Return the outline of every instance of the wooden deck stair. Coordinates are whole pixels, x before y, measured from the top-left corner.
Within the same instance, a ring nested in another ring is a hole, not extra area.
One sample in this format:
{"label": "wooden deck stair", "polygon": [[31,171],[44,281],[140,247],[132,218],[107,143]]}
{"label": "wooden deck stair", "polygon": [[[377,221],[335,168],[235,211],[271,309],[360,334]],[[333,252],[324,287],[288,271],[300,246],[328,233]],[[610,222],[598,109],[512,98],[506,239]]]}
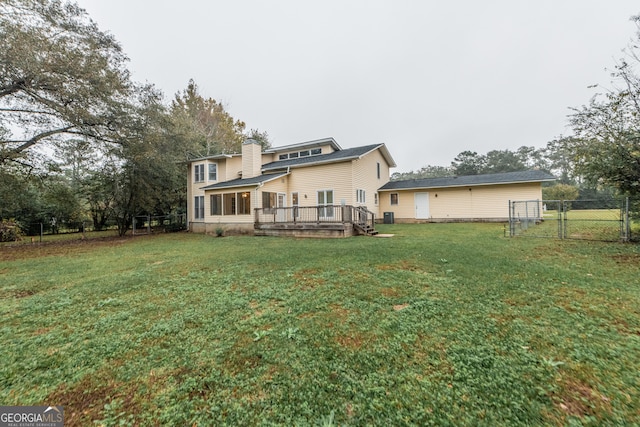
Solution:
{"label": "wooden deck stair", "polygon": [[378,234],[379,232],[372,226],[368,224],[354,223],[353,224],[355,229],[361,234],[363,234],[369,236],[373,236]]}

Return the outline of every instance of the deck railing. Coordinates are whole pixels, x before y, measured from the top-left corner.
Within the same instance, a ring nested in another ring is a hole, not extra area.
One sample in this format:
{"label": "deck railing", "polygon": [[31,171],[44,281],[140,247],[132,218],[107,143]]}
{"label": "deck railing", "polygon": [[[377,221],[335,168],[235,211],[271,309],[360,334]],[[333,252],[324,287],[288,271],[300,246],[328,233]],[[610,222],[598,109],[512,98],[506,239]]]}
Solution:
{"label": "deck railing", "polygon": [[368,226],[373,228],[375,220],[375,215],[364,207],[356,207],[349,205],[329,205],[327,206],[295,207],[259,208],[255,208],[255,222],[256,226],[263,224],[310,224],[351,223],[364,228]]}

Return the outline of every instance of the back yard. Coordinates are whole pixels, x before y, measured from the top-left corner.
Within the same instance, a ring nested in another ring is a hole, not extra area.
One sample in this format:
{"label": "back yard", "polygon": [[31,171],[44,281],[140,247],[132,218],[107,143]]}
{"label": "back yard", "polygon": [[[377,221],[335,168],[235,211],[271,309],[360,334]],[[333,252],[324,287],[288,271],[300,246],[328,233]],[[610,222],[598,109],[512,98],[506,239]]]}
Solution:
{"label": "back yard", "polygon": [[505,425],[640,424],[640,246],[611,243],[503,238],[503,225],[485,224],[380,225],[381,233],[395,233],[395,238],[353,238],[338,240],[299,240],[279,238],[223,237],[181,233],[131,238],[0,248],[0,405],[64,405],[66,426],[97,425]]}

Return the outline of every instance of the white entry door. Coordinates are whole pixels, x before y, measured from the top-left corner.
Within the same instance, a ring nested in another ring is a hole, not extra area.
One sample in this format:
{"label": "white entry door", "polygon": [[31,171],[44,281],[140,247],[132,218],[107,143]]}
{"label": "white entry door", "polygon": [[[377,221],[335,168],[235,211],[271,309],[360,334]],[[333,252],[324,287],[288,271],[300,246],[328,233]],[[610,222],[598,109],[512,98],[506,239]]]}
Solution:
{"label": "white entry door", "polygon": [[424,192],[422,193],[415,193],[415,219],[430,219],[429,206],[429,192]]}

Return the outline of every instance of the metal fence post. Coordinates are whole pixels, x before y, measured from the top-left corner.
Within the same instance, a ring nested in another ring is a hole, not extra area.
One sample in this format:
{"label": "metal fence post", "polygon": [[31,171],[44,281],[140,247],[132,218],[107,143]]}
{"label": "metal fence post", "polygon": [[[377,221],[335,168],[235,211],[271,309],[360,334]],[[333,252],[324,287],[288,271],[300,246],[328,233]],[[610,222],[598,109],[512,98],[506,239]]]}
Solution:
{"label": "metal fence post", "polygon": [[568,235],[567,227],[568,225],[567,210],[568,202],[565,200],[563,200],[562,203],[563,218],[562,225],[562,234],[561,239],[566,239]]}
{"label": "metal fence post", "polygon": [[510,200],[509,201],[509,233],[510,237],[514,237],[515,233],[515,229],[514,218],[515,203]]}
{"label": "metal fence post", "polygon": [[562,202],[558,200],[557,202],[556,200],[557,220],[558,225],[557,234],[558,239],[562,239],[563,234],[562,229],[563,229],[562,218],[562,213],[563,207]]}
{"label": "metal fence post", "polygon": [[627,242],[631,239],[630,232],[630,227],[629,206],[629,197],[625,197],[624,210],[624,214],[623,218],[624,223],[623,225],[624,231],[624,235],[622,240],[623,242]]}
{"label": "metal fence post", "polygon": [[147,216],[148,224],[147,226],[148,234],[151,234],[151,216],[149,213]]}
{"label": "metal fence post", "polygon": [[43,224],[41,221],[40,226],[40,243],[42,243],[43,239]]}

